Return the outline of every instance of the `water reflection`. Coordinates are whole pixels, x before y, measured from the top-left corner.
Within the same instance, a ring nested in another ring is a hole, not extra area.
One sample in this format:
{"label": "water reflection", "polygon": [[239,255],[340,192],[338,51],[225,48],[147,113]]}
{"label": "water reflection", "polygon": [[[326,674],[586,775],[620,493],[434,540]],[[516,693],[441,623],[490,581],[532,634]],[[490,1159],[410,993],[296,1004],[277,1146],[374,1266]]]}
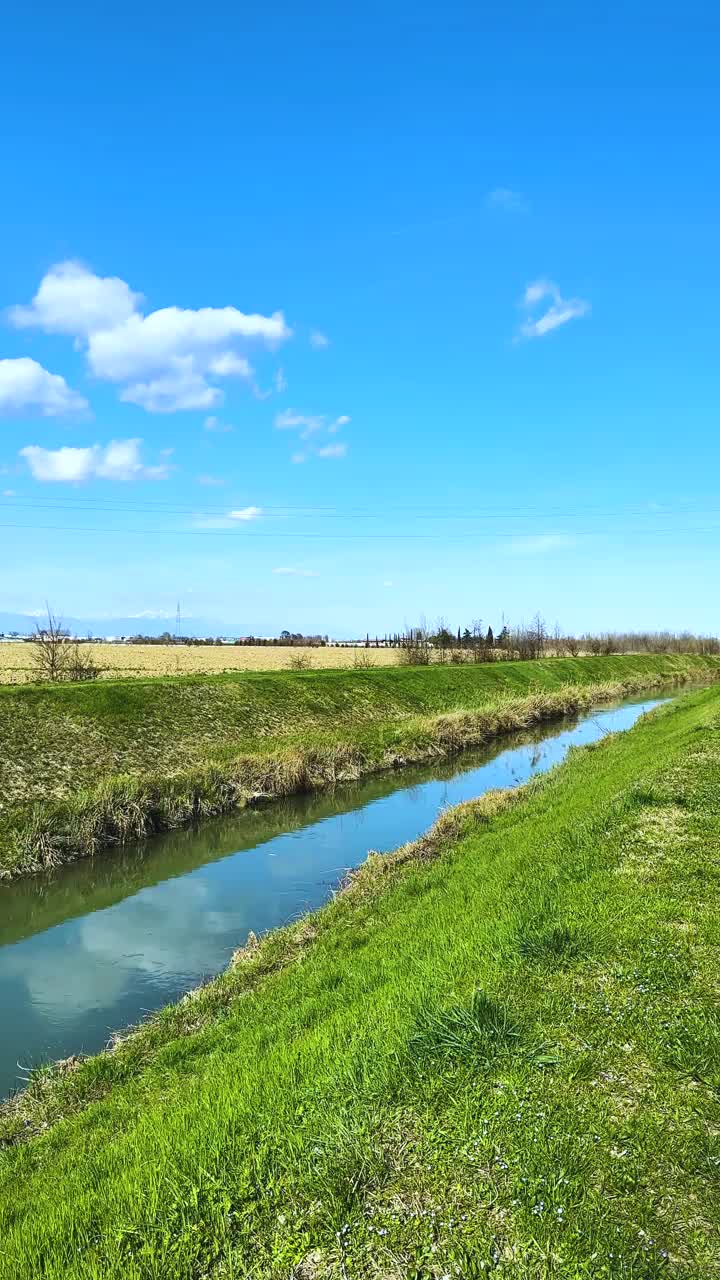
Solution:
{"label": "water reflection", "polygon": [[18,1066],[101,1047],[113,1029],[129,1024],[221,969],[251,929],[260,933],[322,903],[347,868],[360,862],[371,848],[387,852],[425,831],[441,809],[496,788],[516,785],[560,761],[570,746],[590,742],[609,732],[628,728],[641,713],[661,701],[655,697],[596,712],[579,721],[552,725],[504,741],[491,750],[464,754],[450,762],[379,777],[312,796],[302,796],[173,833],[137,847],[0,889],[0,1004],[3,1034],[0,1044],[0,1096],[18,1084]]}

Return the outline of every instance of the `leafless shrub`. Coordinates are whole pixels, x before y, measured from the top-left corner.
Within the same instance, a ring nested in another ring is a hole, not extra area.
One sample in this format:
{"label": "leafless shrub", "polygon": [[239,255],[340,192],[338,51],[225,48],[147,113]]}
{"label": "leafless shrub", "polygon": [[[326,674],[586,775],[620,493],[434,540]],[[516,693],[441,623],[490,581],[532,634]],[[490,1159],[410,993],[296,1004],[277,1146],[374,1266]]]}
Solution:
{"label": "leafless shrub", "polygon": [[415,644],[417,645],[403,644],[398,651],[398,661],[399,665],[408,666],[426,666],[430,665],[431,659],[431,652],[429,648],[423,645]]}
{"label": "leafless shrub", "polygon": [[33,642],[34,647],[33,658],[35,669],[39,679],[54,682],[84,682],[97,680],[104,670],[96,661],[91,648],[85,649],[79,639],[71,639],[68,632],[48,607],[47,620],[43,625],[37,624]]}
{"label": "leafless shrub", "polygon": [[302,653],[295,653],[290,656],[288,664],[289,669],[295,671],[305,671],[311,669],[313,664],[309,655]]}
{"label": "leafless shrub", "polygon": [[64,678],[71,682],[82,682],[93,681],[99,678],[103,669],[95,660],[91,648],[84,649],[80,641],[76,640],[67,645],[68,652],[66,661]]}
{"label": "leafless shrub", "polygon": [[411,666],[427,666],[431,663],[432,648],[428,631],[426,625],[421,622],[418,626],[407,628],[401,637],[398,652],[398,661],[400,665]]}

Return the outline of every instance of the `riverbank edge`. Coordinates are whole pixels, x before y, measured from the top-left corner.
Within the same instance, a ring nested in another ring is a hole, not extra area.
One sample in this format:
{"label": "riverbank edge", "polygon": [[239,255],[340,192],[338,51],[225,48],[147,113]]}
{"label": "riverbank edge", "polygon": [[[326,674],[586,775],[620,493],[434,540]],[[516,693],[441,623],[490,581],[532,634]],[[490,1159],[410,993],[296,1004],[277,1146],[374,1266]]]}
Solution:
{"label": "riverbank edge", "polygon": [[[473,831],[522,806],[556,781],[566,766],[566,759],[549,771],[517,787],[491,790],[478,797],[445,810],[421,837],[385,854],[370,850],[364,862],[349,870],[328,902],[284,927],[269,930],[259,937],[251,931],[244,945],[237,948],[225,970],[149,1016],[145,1021],[113,1032],[105,1049],[92,1055],[75,1055],[34,1070],[26,1087],[0,1103],[0,1149],[29,1141],[66,1117],[98,1101],[114,1087],[139,1074],[165,1046],[177,1039],[196,1034],[237,1000],[254,992],[266,979],[299,962],[323,932],[334,927],[338,906],[379,896],[407,870],[452,854]],[[628,729],[572,751],[592,752],[633,731]],[[676,703],[654,708],[648,715],[673,713]]]}
{"label": "riverbank edge", "polygon": [[365,861],[348,871],[329,902],[282,928],[271,929],[259,938],[252,930],[243,946],[237,948],[225,970],[149,1016],[147,1020],[113,1033],[105,1049],[91,1055],[75,1055],[34,1070],[26,1087],[0,1103],[0,1149],[26,1142],[41,1134],[69,1114],[101,1100],[104,1094],[138,1071],[172,1040],[197,1033],[233,1001],[253,992],[265,979],[301,961],[308,948],[333,924],[335,903],[380,895],[405,869],[452,855],[454,848],[479,825],[484,825],[528,801],[562,765],[518,787],[494,790],[448,809],[416,840],[383,854],[370,850]]}
{"label": "riverbank edge", "polygon": [[368,775],[450,757],[466,749],[482,746],[507,734],[583,711],[594,705],[620,700],[643,690],[654,691],[704,679],[710,682],[720,679],[720,659],[675,659],[672,666],[652,675],[645,669],[618,679],[562,684],[559,689],[519,696],[501,695],[478,710],[451,709],[436,714],[361,726],[356,734],[305,748],[294,746],[235,757],[160,776],[117,775],[76,793],[68,800],[37,804],[14,816],[0,853],[0,881],[29,876],[139,840],[253,805],[356,780]]}

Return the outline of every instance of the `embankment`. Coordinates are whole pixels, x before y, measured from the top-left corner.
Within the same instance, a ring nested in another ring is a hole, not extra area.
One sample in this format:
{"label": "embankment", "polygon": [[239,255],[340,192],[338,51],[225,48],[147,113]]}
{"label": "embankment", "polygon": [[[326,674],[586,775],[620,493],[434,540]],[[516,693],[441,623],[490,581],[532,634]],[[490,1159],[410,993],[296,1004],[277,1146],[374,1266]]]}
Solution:
{"label": "embankment", "polygon": [[720,1192],[718,1188],[720,909],[720,690],[690,694],[645,718],[633,730],[572,754],[562,768],[510,796],[500,793],[446,815],[428,837],[386,859],[373,858],[325,909],[243,949],[227,973],[153,1019],[103,1055],[40,1074],[0,1118],[0,1227],[3,1273],[10,1280],[88,1280],[92,1277],[316,1278],[499,1273],[549,1280],[585,1277],[696,1280],[717,1273]]}
{"label": "embankment", "polygon": [[448,754],[503,733],[643,689],[719,675],[720,659],[662,655],[567,659],[472,666],[248,674],[102,682],[96,685],[0,687],[0,876],[32,872],[259,800],[309,790],[370,772]]}

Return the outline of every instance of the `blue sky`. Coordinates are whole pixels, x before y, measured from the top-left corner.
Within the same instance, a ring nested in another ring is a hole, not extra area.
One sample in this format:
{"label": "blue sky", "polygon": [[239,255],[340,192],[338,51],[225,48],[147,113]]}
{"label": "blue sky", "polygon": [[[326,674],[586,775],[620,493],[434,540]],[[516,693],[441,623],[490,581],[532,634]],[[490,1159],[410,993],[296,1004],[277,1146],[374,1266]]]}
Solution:
{"label": "blue sky", "polygon": [[528,618],[538,609],[565,628],[720,626],[713,584],[720,541],[718,497],[718,168],[720,24],[715,6],[528,4],[194,7],[129,3],[116,13],[80,3],[8,13],[0,63],[0,108],[14,129],[4,131],[0,353],[0,610],[33,611],[47,599],[66,616],[166,613],[225,620],[250,631],[310,629],[341,635],[398,628],[423,614],[457,623]]}

